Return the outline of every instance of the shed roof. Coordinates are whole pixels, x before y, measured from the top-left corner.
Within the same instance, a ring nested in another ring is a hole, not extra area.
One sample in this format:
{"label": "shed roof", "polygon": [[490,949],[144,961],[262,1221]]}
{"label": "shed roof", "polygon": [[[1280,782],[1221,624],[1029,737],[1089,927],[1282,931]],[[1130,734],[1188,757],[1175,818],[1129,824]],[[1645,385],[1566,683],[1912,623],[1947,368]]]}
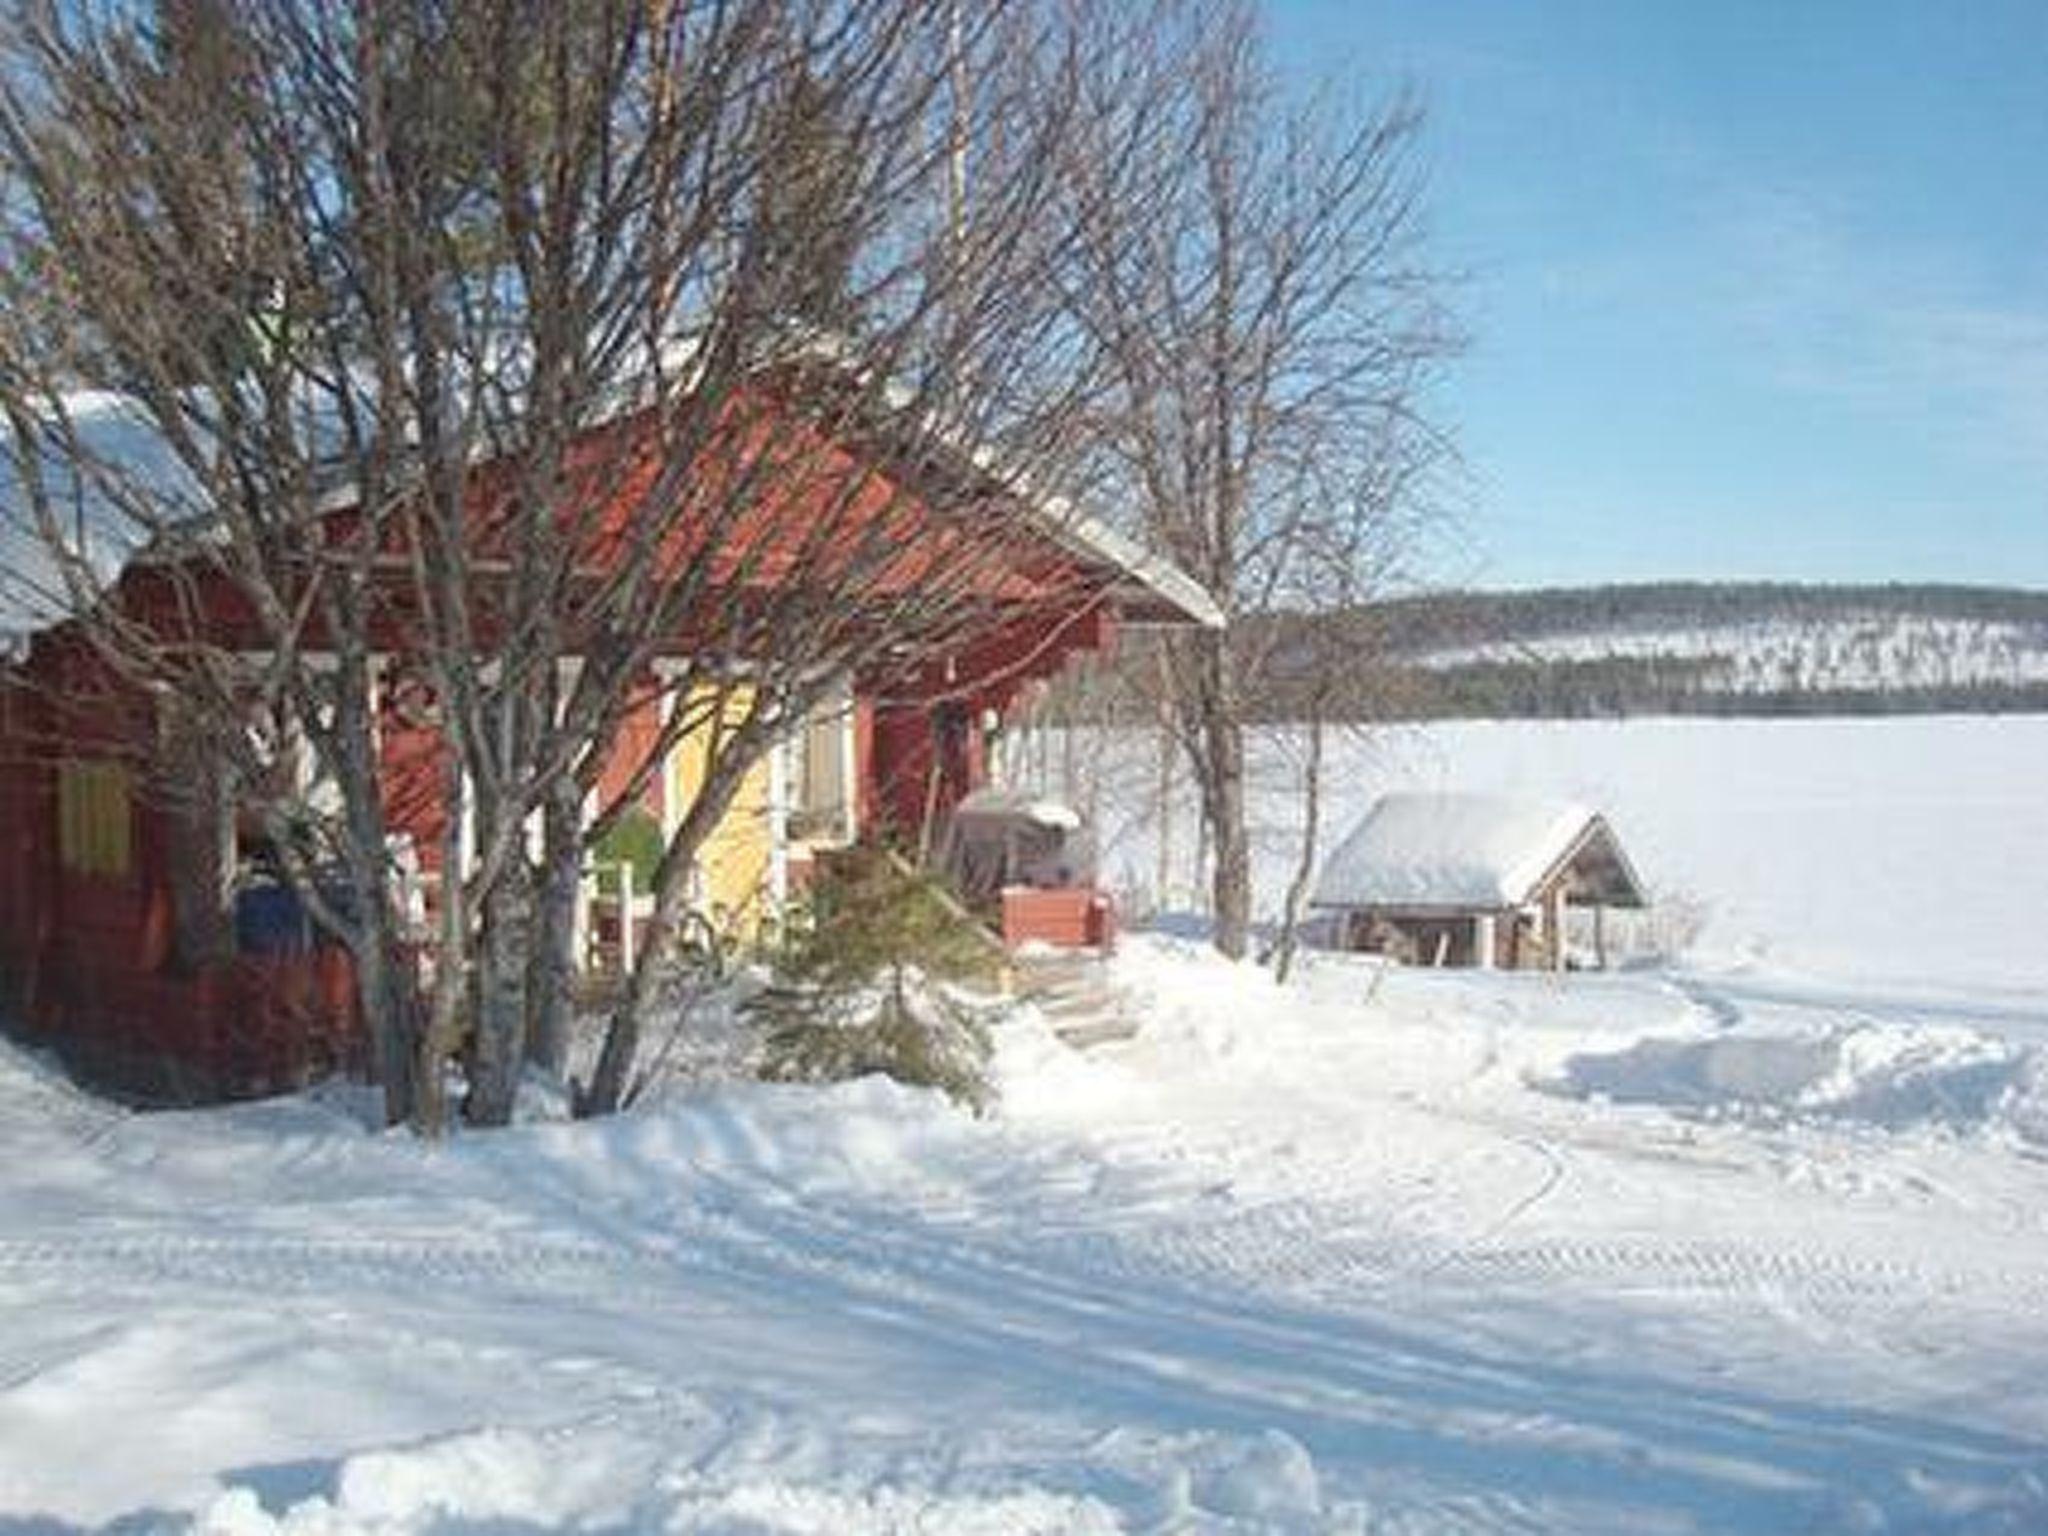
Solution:
{"label": "shed roof", "polygon": [[1395,793],[1382,797],[1324,864],[1311,903],[1319,907],[1473,911],[1498,910],[1526,905],[1560,864],[1574,865],[1574,896],[1619,907],[1644,905],[1642,888],[1606,821],[1588,807],[1567,802],[1474,794]]}

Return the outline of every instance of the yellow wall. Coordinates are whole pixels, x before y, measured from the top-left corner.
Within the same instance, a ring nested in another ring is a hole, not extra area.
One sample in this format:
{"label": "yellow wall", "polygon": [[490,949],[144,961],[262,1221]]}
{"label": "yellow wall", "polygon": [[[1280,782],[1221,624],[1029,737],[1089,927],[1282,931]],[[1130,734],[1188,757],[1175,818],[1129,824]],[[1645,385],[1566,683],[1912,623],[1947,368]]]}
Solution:
{"label": "yellow wall", "polygon": [[[775,831],[771,806],[771,766],[765,757],[749,771],[724,819],[710,836],[700,856],[702,906],[720,931],[746,940],[757,937],[768,914]],[[703,782],[711,732],[708,725],[687,735],[669,759],[667,794],[672,817],[678,818],[688,809]],[[741,689],[727,700],[728,718],[737,721],[751,704],[747,691]],[[708,693],[699,696],[698,709],[709,708]]]}
{"label": "yellow wall", "polygon": [[130,873],[132,858],[132,828],[131,791],[127,769],[113,762],[66,759],[59,768],[58,785],[60,858],[64,869],[80,873],[123,878]]}

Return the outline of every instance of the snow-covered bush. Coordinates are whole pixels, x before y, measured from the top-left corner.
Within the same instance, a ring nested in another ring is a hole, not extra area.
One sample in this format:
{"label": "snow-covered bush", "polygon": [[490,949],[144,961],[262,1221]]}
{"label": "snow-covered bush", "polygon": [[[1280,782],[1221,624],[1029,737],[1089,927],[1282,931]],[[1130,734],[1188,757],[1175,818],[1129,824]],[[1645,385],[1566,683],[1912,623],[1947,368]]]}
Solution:
{"label": "snow-covered bush", "polygon": [[[1702,937],[1711,915],[1711,905],[1698,895],[1684,890],[1654,889],[1649,892],[1649,904],[1641,910],[1608,909],[1603,918],[1605,948],[1610,964],[1651,964],[1676,959],[1688,951]],[[1573,910],[1568,917],[1570,946],[1576,955],[1590,957],[1594,949],[1594,917],[1589,909]]]}
{"label": "snow-covered bush", "polygon": [[978,1113],[990,1106],[994,1097],[987,1070],[993,1048],[981,1006],[909,972],[906,983],[834,998],[776,988],[764,993],[754,1006],[776,1015],[763,1044],[760,1074],[766,1080],[790,1082],[844,1081],[878,1073],[909,1085],[935,1088]]}

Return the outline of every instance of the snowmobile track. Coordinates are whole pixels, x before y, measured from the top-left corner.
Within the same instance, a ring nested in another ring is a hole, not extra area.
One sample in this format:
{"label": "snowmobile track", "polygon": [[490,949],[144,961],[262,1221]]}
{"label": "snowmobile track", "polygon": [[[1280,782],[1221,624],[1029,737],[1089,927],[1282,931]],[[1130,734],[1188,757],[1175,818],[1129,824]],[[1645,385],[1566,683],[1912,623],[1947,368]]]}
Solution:
{"label": "snowmobile track", "polygon": [[0,1276],[25,1280],[68,1273],[123,1274],[142,1282],[176,1281],[236,1287],[313,1288],[343,1280],[361,1282],[419,1281],[442,1287],[536,1290],[581,1289],[600,1276],[665,1267],[642,1255],[589,1245],[440,1243],[234,1237],[203,1239],[139,1232],[132,1235],[0,1241]]}

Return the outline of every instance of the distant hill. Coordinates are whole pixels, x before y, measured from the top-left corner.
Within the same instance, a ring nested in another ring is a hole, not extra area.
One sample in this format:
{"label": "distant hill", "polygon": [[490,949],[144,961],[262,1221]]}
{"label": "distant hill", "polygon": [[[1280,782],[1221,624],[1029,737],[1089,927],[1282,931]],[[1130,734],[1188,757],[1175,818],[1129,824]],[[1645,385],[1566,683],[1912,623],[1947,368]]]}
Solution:
{"label": "distant hill", "polygon": [[[1273,724],[1306,718],[1311,656],[1347,658],[1329,717],[1379,721],[1445,718],[1601,718],[1643,715],[1820,715],[2048,712],[2048,591],[1934,584],[1851,585],[1673,582],[1490,592],[1462,591],[1398,599],[1335,613],[1266,615],[1238,621],[1230,632],[1248,670],[1252,718]],[[1151,648],[1138,639],[1105,665],[1062,679],[1050,695],[1047,719],[1149,720],[1159,672]]]}
{"label": "distant hill", "polygon": [[1288,620],[1283,627],[1310,622],[1368,623],[1384,675],[1354,702],[1361,711],[1406,716],[1580,717],[1643,714],[1814,714],[2048,710],[2048,591],[1927,584],[1831,586],[1759,583],[1660,583],[1502,592],[1464,592],[1394,601],[1336,620]]}

